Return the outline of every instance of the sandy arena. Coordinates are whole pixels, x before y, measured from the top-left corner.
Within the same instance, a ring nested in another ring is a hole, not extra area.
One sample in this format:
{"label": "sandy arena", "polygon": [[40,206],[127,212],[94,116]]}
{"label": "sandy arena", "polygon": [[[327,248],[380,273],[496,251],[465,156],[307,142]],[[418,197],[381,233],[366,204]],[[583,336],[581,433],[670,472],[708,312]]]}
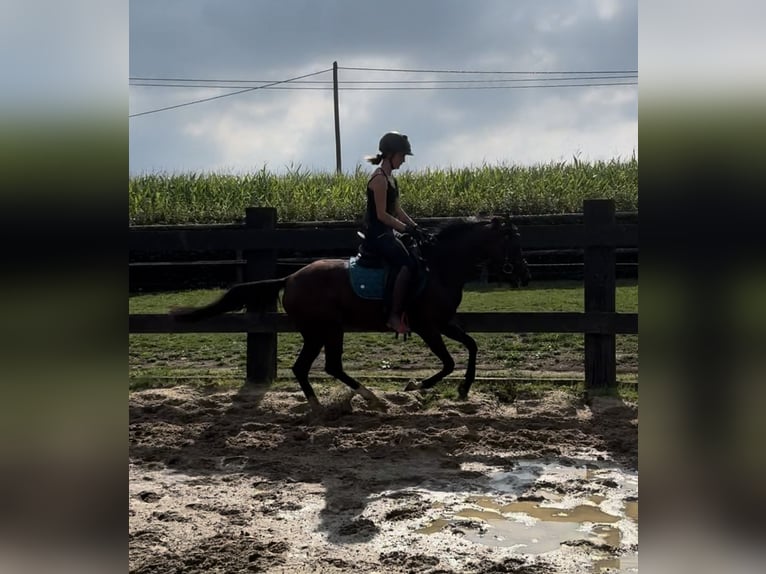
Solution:
{"label": "sandy arena", "polygon": [[328,407],[324,417],[311,416],[300,391],[237,392],[180,387],[133,392],[130,396],[129,570],[135,574],[263,572],[283,573],[597,573],[638,571],[638,407],[613,398],[596,398],[588,406],[572,394],[554,390],[541,397],[520,393],[508,404],[476,387],[467,402],[450,401],[416,393],[377,392],[389,404],[388,412],[378,412],[333,384],[331,394],[319,397]]}

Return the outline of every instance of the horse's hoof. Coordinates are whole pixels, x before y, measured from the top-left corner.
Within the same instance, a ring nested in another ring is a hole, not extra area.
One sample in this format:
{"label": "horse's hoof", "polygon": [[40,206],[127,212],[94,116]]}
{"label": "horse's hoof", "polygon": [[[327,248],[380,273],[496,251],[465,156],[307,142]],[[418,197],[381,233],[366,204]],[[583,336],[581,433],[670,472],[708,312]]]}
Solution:
{"label": "horse's hoof", "polygon": [[308,401],[309,412],[312,417],[320,417],[324,415],[326,409],[320,404],[318,400],[314,399]]}
{"label": "horse's hoof", "polygon": [[420,390],[420,383],[413,381],[411,381],[405,386],[404,391],[411,391]]}
{"label": "horse's hoof", "polygon": [[368,405],[374,410],[385,413],[389,411],[389,405],[384,401],[380,399],[376,398],[373,400],[368,401]]}

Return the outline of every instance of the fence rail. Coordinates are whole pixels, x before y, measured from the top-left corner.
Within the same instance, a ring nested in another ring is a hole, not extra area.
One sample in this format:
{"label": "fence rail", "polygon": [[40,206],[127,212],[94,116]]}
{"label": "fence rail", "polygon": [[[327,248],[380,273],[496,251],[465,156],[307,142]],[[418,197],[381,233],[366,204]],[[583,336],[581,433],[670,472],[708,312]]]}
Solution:
{"label": "fence rail", "polygon": [[[157,229],[145,228],[131,230],[129,238],[129,250],[151,252],[237,250],[259,250],[268,245],[269,249],[297,251],[308,253],[335,250],[354,250],[360,240],[353,229],[293,228],[252,230],[242,226],[236,228],[207,226],[179,229]],[[530,225],[522,228],[522,249],[543,249],[599,246],[622,247],[635,247],[638,243],[638,224],[615,224],[609,227],[587,229],[585,225]]]}
{"label": "fence rail", "polygon": [[[624,334],[636,334],[638,329],[637,315],[629,313],[593,312],[588,313],[568,312],[523,312],[503,313],[481,312],[464,312],[456,314],[456,322],[469,331],[489,333],[522,332],[536,333],[551,332],[565,333]],[[232,313],[193,323],[177,323],[170,316],[162,314],[132,314],[129,318],[129,329],[131,333],[226,333],[247,332],[266,333],[275,332],[280,333],[296,331],[294,324],[284,313]],[[362,332],[349,327],[348,332]]]}
{"label": "fence rail", "polygon": [[[246,262],[240,249],[194,250],[183,251],[176,249],[186,239],[181,235],[168,241],[167,235],[181,232],[199,235],[204,233],[210,238],[209,245],[219,244],[214,236],[222,232],[240,232],[247,229],[244,224],[204,224],[206,225],[138,226],[131,227],[131,253],[129,261],[129,287],[131,292],[171,290],[180,283],[202,288],[216,287],[243,281]],[[564,237],[564,242],[548,230],[537,231],[532,227],[584,225],[584,214],[554,214],[550,215],[528,215],[513,217],[514,221],[521,228],[530,269],[537,280],[563,279],[582,280],[584,272],[583,261],[584,249],[566,245],[566,240],[577,241],[576,237]],[[348,257],[359,243],[355,233],[361,223],[357,221],[327,221],[323,222],[287,222],[277,224],[276,229],[282,236],[287,248],[277,248],[277,272],[279,276],[288,275],[304,265],[321,258]],[[638,278],[638,246],[635,228],[639,215],[634,212],[622,212],[615,215],[616,224],[631,226],[624,233],[622,245],[616,248],[617,277]],[[331,248],[326,248],[324,243],[315,243],[311,240],[297,239],[284,231],[332,231],[339,232],[342,239]],[[419,218],[418,222],[425,228],[433,229],[464,219],[453,217]],[[529,233],[542,235],[542,242],[558,243],[548,248],[536,248],[527,241]],[[473,280],[486,281],[496,277],[477,267]],[[304,244],[303,251],[294,246]],[[149,246],[147,250],[139,249],[142,245]],[[155,242],[159,236],[162,244]]]}
{"label": "fence rail", "polygon": [[[528,250],[564,249],[584,251],[584,312],[552,313],[459,313],[455,319],[468,331],[493,333],[508,332],[552,332],[583,333],[585,337],[585,381],[588,388],[616,385],[615,335],[638,333],[638,314],[615,312],[616,266],[615,254],[617,249],[638,249],[638,222],[617,222],[613,200],[585,200],[582,216],[571,216],[571,224],[539,224],[540,219],[519,220],[523,249]],[[129,250],[151,253],[233,250],[241,254],[240,264],[244,262],[243,280],[250,281],[275,277],[279,251],[313,254],[335,251],[354,254],[359,242],[354,225],[324,224],[276,227],[276,211],[270,208],[249,208],[244,225],[214,225],[158,227],[152,226],[130,228]],[[247,333],[247,380],[254,382],[269,382],[276,376],[277,333],[296,331],[290,319],[273,308],[264,313],[229,314],[192,324],[180,324],[163,314],[130,314],[128,330],[132,333],[182,333],[196,332],[227,333],[238,332]]]}

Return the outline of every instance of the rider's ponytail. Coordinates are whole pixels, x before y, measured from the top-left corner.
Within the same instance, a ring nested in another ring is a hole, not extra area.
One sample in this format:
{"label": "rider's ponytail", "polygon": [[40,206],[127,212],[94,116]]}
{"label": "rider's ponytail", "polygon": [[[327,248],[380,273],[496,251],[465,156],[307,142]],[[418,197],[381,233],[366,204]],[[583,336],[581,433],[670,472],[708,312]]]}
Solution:
{"label": "rider's ponytail", "polygon": [[365,160],[374,165],[376,165],[380,164],[384,157],[384,155],[383,154],[379,152],[376,156],[365,156]]}

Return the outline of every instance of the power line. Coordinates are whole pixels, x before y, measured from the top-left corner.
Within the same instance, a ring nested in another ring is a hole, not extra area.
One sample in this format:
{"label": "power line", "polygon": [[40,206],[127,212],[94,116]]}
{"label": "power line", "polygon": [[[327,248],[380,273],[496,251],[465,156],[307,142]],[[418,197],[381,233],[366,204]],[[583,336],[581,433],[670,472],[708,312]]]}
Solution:
{"label": "power line", "polygon": [[129,115],[130,118],[146,115],[169,110],[213,100],[236,95],[247,92],[266,88],[280,84],[290,82],[304,78],[313,76],[330,71],[333,68],[329,68],[323,70],[284,80],[276,81],[265,85],[250,87],[238,91],[184,103]]}
{"label": "power line", "polygon": [[[545,78],[458,80],[429,80],[343,81],[338,84],[365,84],[365,87],[339,85],[339,90],[351,91],[440,90],[513,89],[618,86],[637,85],[637,82],[599,82],[556,84],[518,85],[470,85],[448,86],[432,85],[451,83],[467,84],[472,83],[482,84],[537,81],[542,82],[562,81],[581,82],[587,80],[637,79],[637,70],[574,71],[493,71],[417,69],[379,68],[363,67],[338,67],[338,69],[365,71],[418,73],[543,75],[571,75],[577,77],[569,78]],[[279,81],[169,78],[130,77],[129,81],[142,83],[130,83],[135,87],[172,87],[226,89],[237,89],[237,91],[129,115],[130,118],[161,112],[236,95],[260,89],[291,90],[332,90],[329,81],[312,81],[300,82],[299,80],[331,71],[332,67],[319,71]],[[213,85],[214,82],[261,83],[257,86],[233,86]],[[302,84],[323,84],[319,87],[311,86],[280,86],[287,83]],[[369,86],[369,84],[395,84],[386,87]],[[422,86],[403,86],[399,84],[430,84]],[[166,82],[187,82],[182,84],[170,84]],[[207,82],[204,84],[194,84],[190,82]],[[596,78],[587,74],[597,74]],[[613,74],[632,74],[630,76]]]}
{"label": "power line", "polygon": [[[442,84],[498,82],[529,82],[533,81],[546,82],[561,80],[576,79],[580,80],[595,79],[632,78],[638,76],[638,72],[625,71],[627,72],[591,72],[595,74],[602,74],[595,77],[588,77],[578,76],[574,78],[525,78],[507,79],[491,78],[479,80],[340,80],[338,84]],[[233,80],[190,78],[162,78],[140,77],[135,76],[127,79],[131,82],[205,82],[213,83],[228,82],[242,84],[272,84],[276,80]],[[332,80],[306,80],[290,82],[296,84],[333,84]],[[579,72],[550,72],[565,75],[581,74]],[[603,75],[609,73],[631,74],[625,76]],[[164,84],[130,84],[135,85],[166,85]],[[549,72],[529,72],[531,73],[549,74]],[[193,87],[206,87],[206,85],[194,85]],[[518,72],[522,74],[526,72]]]}
{"label": "power line", "polygon": [[[346,84],[474,84],[497,83],[539,82],[568,81],[603,80],[630,79],[637,79],[637,75],[619,75],[615,76],[585,76],[569,78],[564,77],[546,78],[529,78],[474,80],[406,80],[396,81],[392,80],[374,81],[339,81],[339,89],[352,89],[343,87]],[[246,87],[241,85],[225,85],[181,83],[183,84],[147,82],[137,83],[131,82],[130,86],[143,87],[195,88],[237,89]],[[332,86],[332,81],[309,81],[290,82],[294,84],[306,84]],[[308,88],[272,88],[276,89],[310,89]]]}
{"label": "power line", "polygon": [[[520,85],[502,86],[427,86],[409,87],[405,86],[377,87],[353,87],[339,88],[339,90],[352,91],[369,91],[424,90],[457,90],[518,89],[541,88],[576,87],[607,86],[638,85],[638,82],[608,82],[606,83],[559,84]],[[273,88],[276,89],[322,89],[328,90],[333,88],[299,88]]]}
{"label": "power line", "polygon": [[521,74],[525,75],[548,74],[566,74],[570,75],[581,74],[601,74],[624,73],[638,73],[638,70],[617,70],[595,71],[488,71],[466,70],[412,69],[384,68],[358,67],[343,67],[339,66],[337,69],[363,71],[397,72],[410,73],[441,73],[464,74]]}
{"label": "power line", "polygon": [[[226,82],[249,83],[273,83],[275,80],[253,80],[231,79],[213,79],[191,78],[174,78],[152,77],[129,77],[130,81],[174,81],[181,82]],[[312,81],[316,83],[323,83],[328,81]],[[330,71],[331,69],[323,70],[323,72]],[[302,83],[309,83],[310,81],[305,82],[299,82]]]}
{"label": "power line", "polygon": [[[448,86],[440,87],[436,86],[432,87],[425,86],[419,87],[375,87],[363,88],[351,87],[338,89],[354,91],[357,90],[363,91],[392,90],[459,90],[518,89],[541,88],[580,87],[614,86],[633,85],[638,85],[638,82],[615,82],[611,83],[595,83],[573,84],[551,84],[529,85],[497,86]],[[314,89],[326,89],[324,88],[313,88]]]}
{"label": "power line", "polygon": [[[592,82],[590,83],[557,84],[518,85],[500,86],[493,85],[487,86],[397,86],[375,87],[339,87],[339,91],[389,91],[412,90],[482,90],[546,88],[575,87],[622,86],[631,85],[638,85],[638,82]],[[307,86],[303,87],[271,86],[263,86],[258,88],[270,90],[317,91],[333,91],[333,86]],[[239,86],[214,86],[154,84],[132,84],[133,87],[183,87],[188,88],[233,89]],[[235,95],[233,93],[224,95]]]}

